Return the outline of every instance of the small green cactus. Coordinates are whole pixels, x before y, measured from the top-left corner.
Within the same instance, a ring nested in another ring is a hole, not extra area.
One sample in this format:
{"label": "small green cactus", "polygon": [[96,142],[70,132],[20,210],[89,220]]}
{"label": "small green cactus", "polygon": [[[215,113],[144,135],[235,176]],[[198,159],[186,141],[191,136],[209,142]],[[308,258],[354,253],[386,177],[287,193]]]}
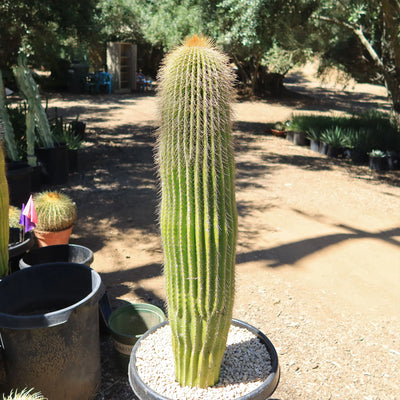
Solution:
{"label": "small green cactus", "polygon": [[12,389],[10,393],[6,398],[4,394],[3,395],[3,400],[47,400],[47,398],[43,397],[41,393],[40,392],[32,393],[33,389],[29,390],[25,389],[19,392],[17,390],[13,391]]}
{"label": "small green cactus", "polygon": [[22,228],[22,224],[21,226],[19,223],[21,216],[21,209],[20,209],[17,207],[10,205],[9,208],[9,227],[12,228]]}
{"label": "small green cactus", "polygon": [[171,329],[177,381],[183,386],[193,386],[206,387],[214,385],[218,380],[228,333],[232,320],[234,289],[235,252],[237,231],[237,216],[234,187],[234,163],[231,130],[231,102],[233,98],[233,75],[226,56],[216,49],[208,39],[195,36],[167,55],[160,73],[160,97],[161,125],[159,131],[157,160],[160,172],[162,191],[160,218],[169,319]]}
{"label": "small green cactus", "polygon": [[6,177],[5,158],[3,147],[0,142],[0,278],[8,274],[8,265],[9,257],[8,253],[9,233],[9,194],[8,185]]}
{"label": "small green cactus", "polygon": [[76,219],[77,214],[76,205],[70,197],[62,193],[55,191],[47,191],[36,194],[33,198],[38,220],[35,230],[42,231],[62,231],[72,226]]}

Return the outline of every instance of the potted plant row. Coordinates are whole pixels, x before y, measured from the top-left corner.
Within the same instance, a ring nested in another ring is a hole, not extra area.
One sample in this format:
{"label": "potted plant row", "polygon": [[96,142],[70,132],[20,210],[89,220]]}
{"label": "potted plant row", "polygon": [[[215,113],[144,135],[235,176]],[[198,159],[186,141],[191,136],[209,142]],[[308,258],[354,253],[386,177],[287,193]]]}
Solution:
{"label": "potted plant row", "polygon": [[[157,161],[162,187],[160,222],[164,256],[164,268],[167,296],[168,322],[149,331],[136,344],[130,356],[129,375],[131,386],[140,400],[172,398],[167,394],[170,387],[184,388],[185,394],[175,394],[175,398],[186,398],[195,399],[196,390],[214,390],[220,379],[224,356],[228,352],[227,341],[232,330],[251,335],[252,339],[235,345],[239,348],[254,342],[261,347],[261,355],[252,369],[264,368],[258,364],[271,359],[270,368],[256,385],[235,398],[264,399],[273,393],[279,381],[278,357],[272,344],[261,332],[241,321],[232,321],[235,286],[235,251],[237,235],[237,215],[235,197],[235,168],[231,128],[231,102],[233,98],[233,75],[227,58],[207,38],[194,36],[165,57],[159,77],[160,81],[161,124],[158,134]],[[166,342],[171,346],[173,356],[167,363],[175,366],[175,373],[171,378],[161,377],[165,363],[156,359],[161,349],[152,345],[154,353],[145,350],[149,342],[164,348]],[[240,377],[236,387],[246,387],[246,378]],[[246,362],[254,362],[254,355],[241,360],[243,370]],[[230,398],[223,392],[229,388],[222,385],[220,398]],[[160,389],[152,378],[158,381],[165,380],[165,386]],[[143,354],[149,354],[149,361],[141,364]],[[161,365],[161,371],[152,369]],[[163,340],[157,335],[166,335]]]}
{"label": "potted plant row", "polygon": [[25,57],[21,54],[18,59],[18,63],[13,70],[18,86],[25,100],[23,104],[16,107],[9,107],[4,96],[3,80],[0,71],[0,117],[4,123],[4,144],[6,149],[7,163],[7,174],[10,190],[10,200],[13,205],[20,207],[22,203],[29,195],[33,191],[39,190],[41,183],[56,184],[65,183],[68,179],[68,173],[76,170],[77,149],[79,149],[83,141],[85,124],[77,120],[67,123],[61,123],[61,131],[59,121],[50,123],[46,111],[42,105],[37,85],[26,65]]}

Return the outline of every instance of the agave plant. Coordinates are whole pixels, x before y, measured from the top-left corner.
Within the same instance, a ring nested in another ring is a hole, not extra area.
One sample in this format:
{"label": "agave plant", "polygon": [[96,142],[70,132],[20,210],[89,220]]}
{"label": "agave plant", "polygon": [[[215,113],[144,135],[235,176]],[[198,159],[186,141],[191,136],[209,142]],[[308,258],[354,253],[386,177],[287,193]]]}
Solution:
{"label": "agave plant", "polygon": [[231,324],[234,295],[234,272],[237,229],[237,217],[234,187],[234,164],[231,128],[231,103],[233,96],[233,77],[227,58],[206,38],[195,36],[167,55],[160,73],[161,126],[159,132],[157,158],[162,187],[160,222],[163,246],[169,320],[172,332],[172,344],[174,353],[176,377],[180,385],[205,387],[214,385],[218,380],[229,329]]}

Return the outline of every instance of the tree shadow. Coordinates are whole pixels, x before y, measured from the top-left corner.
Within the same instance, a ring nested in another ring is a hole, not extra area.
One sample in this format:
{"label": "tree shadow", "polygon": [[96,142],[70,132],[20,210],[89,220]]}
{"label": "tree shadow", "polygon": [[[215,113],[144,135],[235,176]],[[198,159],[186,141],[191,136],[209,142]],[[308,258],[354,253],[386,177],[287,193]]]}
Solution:
{"label": "tree shadow", "polygon": [[[272,261],[267,265],[273,268],[285,265],[293,265],[300,260],[310,255],[334,245],[350,240],[371,239],[381,240],[394,246],[400,247],[400,241],[394,237],[400,236],[400,228],[394,228],[386,230],[374,232],[370,232],[362,230],[343,224],[330,224],[339,228],[346,229],[349,233],[340,233],[311,238],[301,240],[277,246],[267,249],[250,251],[250,252],[238,254],[236,260],[238,264],[259,260]],[[318,216],[310,215],[299,210],[294,209],[294,211],[311,219],[321,220]]]}

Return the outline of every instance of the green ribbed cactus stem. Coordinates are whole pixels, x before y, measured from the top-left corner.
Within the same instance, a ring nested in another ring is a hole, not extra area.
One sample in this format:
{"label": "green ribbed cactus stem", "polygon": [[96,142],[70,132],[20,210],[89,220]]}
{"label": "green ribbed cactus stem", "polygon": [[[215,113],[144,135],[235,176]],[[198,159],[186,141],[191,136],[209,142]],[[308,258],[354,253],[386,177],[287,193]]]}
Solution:
{"label": "green ribbed cactus stem", "polygon": [[38,194],[33,198],[38,220],[35,229],[39,231],[61,231],[71,227],[75,222],[77,214],[76,205],[70,197],[62,193],[55,191],[46,191]]}
{"label": "green ribbed cactus stem", "polygon": [[17,161],[19,158],[16,142],[15,141],[14,132],[8,113],[6,104],[5,93],[5,89],[3,81],[2,73],[0,69],[0,118],[3,122],[4,128],[4,140],[8,157],[13,161]]}
{"label": "green ribbed cactus stem", "polygon": [[32,126],[36,127],[40,138],[40,145],[41,145],[47,148],[54,148],[54,141],[46,113],[42,105],[38,87],[26,65],[25,55],[21,54],[18,57],[18,65],[13,68],[13,72],[19,88],[28,102],[27,123],[27,135],[28,147],[27,152],[28,156],[35,156],[32,152],[32,143],[34,143],[34,129]]}
{"label": "green ribbed cactus stem", "polygon": [[9,234],[9,194],[8,185],[6,177],[5,161],[5,157],[3,148],[0,143],[0,278],[8,274],[8,266],[9,256],[8,252]]}
{"label": "green ribbed cactus stem", "polygon": [[160,221],[164,255],[164,269],[166,284],[169,320],[172,331],[172,341],[177,381],[183,386],[193,386],[206,387],[214,385],[218,380],[229,329],[231,324],[234,298],[234,274],[237,227],[237,216],[234,187],[234,163],[231,130],[231,103],[233,99],[233,76],[226,56],[214,47],[209,40],[195,36],[167,55],[159,74],[161,123],[159,132],[157,160],[161,177],[162,193]]}

